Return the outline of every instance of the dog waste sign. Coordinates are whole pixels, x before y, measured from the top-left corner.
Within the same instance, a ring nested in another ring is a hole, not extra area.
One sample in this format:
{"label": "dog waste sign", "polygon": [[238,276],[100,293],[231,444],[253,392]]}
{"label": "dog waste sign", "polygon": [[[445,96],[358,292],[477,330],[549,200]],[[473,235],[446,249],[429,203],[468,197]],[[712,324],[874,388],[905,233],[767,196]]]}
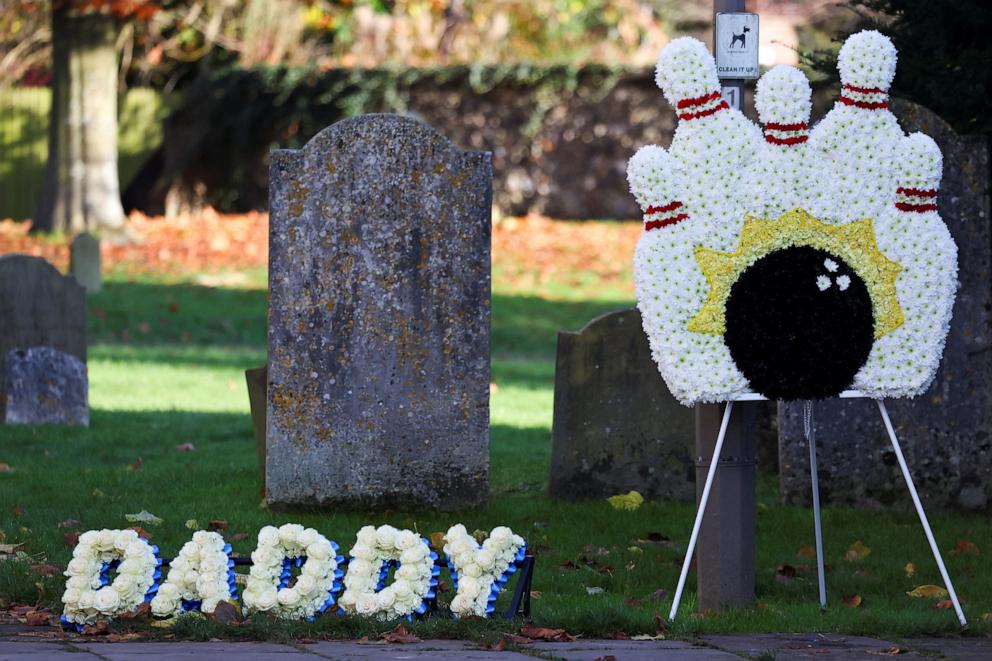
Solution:
{"label": "dog waste sign", "polygon": [[722,79],[755,79],[759,77],[758,56],[758,35],[759,23],[758,14],[754,13],[736,12],[732,13],[716,13],[715,40],[714,48],[718,77]]}

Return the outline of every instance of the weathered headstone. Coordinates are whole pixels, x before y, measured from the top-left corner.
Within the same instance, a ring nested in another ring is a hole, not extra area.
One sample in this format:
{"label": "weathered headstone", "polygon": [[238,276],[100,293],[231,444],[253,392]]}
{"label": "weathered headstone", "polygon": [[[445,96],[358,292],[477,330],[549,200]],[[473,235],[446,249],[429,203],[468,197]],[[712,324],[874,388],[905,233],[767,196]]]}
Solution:
{"label": "weathered headstone", "polygon": [[[892,107],[905,131],[921,131],[934,138],[944,155],[944,174],[938,199],[939,210],[958,246],[960,283],[943,360],[933,385],[923,396],[910,400],[890,400],[887,406],[918,490],[927,506],[987,509],[992,499],[992,295],[992,239],[990,235],[989,181],[989,153],[986,137],[959,136],[933,112],[912,103],[893,100]],[[867,400],[832,400],[815,404],[816,434],[820,470],[819,482],[823,499],[830,502],[872,507],[910,501],[875,403]],[[810,500],[808,452],[804,441],[801,403],[779,405],[779,428],[781,491],[786,501],[804,503]]]}
{"label": "weathered headstone", "polygon": [[598,498],[636,490],[649,499],[692,500],[694,496],[694,411],[678,403],[669,392],[654,363],[638,309],[628,309],[609,313],[592,320],[579,332],[561,331],[558,336],[550,483],[551,494],[567,498]]}
{"label": "weathered headstone", "polygon": [[8,424],[50,424],[89,425],[88,392],[88,381],[85,363],[75,356],[49,347],[33,347],[11,350],[6,355],[4,365],[4,383],[6,396],[5,417],[4,422]]}
{"label": "weathered headstone", "polygon": [[323,130],[300,150],[279,150],[272,153],[270,179],[269,331],[266,456],[266,500],[273,505],[346,505],[358,507],[428,507],[454,509],[481,503],[487,496],[489,459],[491,154],[461,151],[432,128],[411,119],[393,115],[368,115],[342,121]]}
{"label": "weathered headstone", "polygon": [[92,235],[84,232],[77,235],[72,242],[70,248],[70,273],[84,288],[89,295],[100,291],[102,286],[100,243],[98,239]]}
{"label": "weathered headstone", "polygon": [[[3,373],[3,362],[8,352],[14,349],[47,346],[75,356],[86,363],[86,305],[85,292],[73,277],[63,275],[42,258],[14,254],[0,257],[0,373]],[[0,382],[0,414],[6,402],[4,387]]]}

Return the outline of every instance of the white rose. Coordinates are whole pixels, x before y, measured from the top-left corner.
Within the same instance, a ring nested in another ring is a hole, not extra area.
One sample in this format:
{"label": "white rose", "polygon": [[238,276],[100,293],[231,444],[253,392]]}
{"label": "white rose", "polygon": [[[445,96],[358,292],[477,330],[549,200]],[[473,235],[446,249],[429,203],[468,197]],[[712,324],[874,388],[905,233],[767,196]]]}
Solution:
{"label": "white rose", "polygon": [[77,549],[90,546],[94,544],[98,538],[99,532],[91,530],[81,534],[78,540]]}
{"label": "white rose", "polygon": [[376,533],[376,542],[380,548],[388,550],[394,548],[396,533],[397,535],[397,530],[391,526],[385,525],[379,528]]}
{"label": "white rose", "polygon": [[324,561],[331,557],[333,549],[326,540],[315,542],[306,546],[306,553],[308,557],[320,561]]}
{"label": "white rose", "polygon": [[451,606],[452,611],[456,613],[465,613],[472,607],[472,599],[465,594],[459,593],[452,599]]}
{"label": "white rose", "polygon": [[265,526],[258,532],[258,546],[263,547],[274,546],[279,542],[280,534],[279,530],[273,526]]}
{"label": "white rose", "polygon": [[62,597],[62,603],[74,603],[79,600],[81,593],[80,589],[72,588],[67,588]]}
{"label": "white rose", "polygon": [[427,556],[429,552],[426,546],[422,544],[418,544],[404,551],[400,555],[400,561],[403,563],[417,563],[423,560]]}
{"label": "white rose", "polygon": [[352,608],[355,604],[356,598],[355,593],[350,590],[346,590],[341,596],[338,600],[338,605],[342,608],[348,610]]}
{"label": "white rose", "polygon": [[201,610],[206,613],[213,613],[221,600],[217,597],[213,597],[208,599],[204,599],[201,605]]}
{"label": "white rose", "polygon": [[501,526],[493,529],[488,537],[498,543],[503,543],[510,539],[513,533],[509,527]]}
{"label": "white rose", "polygon": [[66,582],[67,588],[72,588],[82,590],[90,586],[90,580],[89,576],[71,576]]}
{"label": "white rose", "polygon": [[260,611],[267,611],[275,607],[278,601],[278,597],[276,589],[273,587],[270,588],[260,593],[254,600],[253,608]]}
{"label": "white rose", "polygon": [[125,529],[117,533],[114,543],[114,548],[121,551],[126,549],[130,544],[138,540],[139,537],[136,531],[129,529]]}
{"label": "white rose", "polygon": [[370,546],[376,543],[376,528],[373,526],[365,526],[359,530],[357,534],[357,541],[359,545]]}
{"label": "white rose", "polygon": [[303,530],[298,539],[300,545],[304,547],[308,547],[316,543],[321,540],[321,536],[319,532],[312,528],[307,528]]}
{"label": "white rose", "polygon": [[476,563],[480,566],[482,570],[487,572],[493,569],[496,561],[495,555],[492,551],[484,549],[476,554]]}
{"label": "white rose", "polygon": [[461,555],[472,551],[474,545],[469,543],[466,539],[460,538],[450,544],[450,549],[448,553],[453,556]]}
{"label": "white rose", "polygon": [[459,582],[458,589],[458,593],[467,595],[469,598],[474,599],[479,595],[480,589],[480,584],[475,578],[468,576],[461,576]]}
{"label": "white rose", "polygon": [[116,591],[110,588],[103,588],[96,593],[93,605],[100,612],[106,614],[112,614],[120,604],[120,594]]}
{"label": "white rose", "polygon": [[283,544],[290,545],[296,545],[304,530],[303,525],[288,523],[290,524],[285,524],[279,528],[279,539]]}
{"label": "white rose", "polygon": [[464,565],[459,574],[460,577],[478,578],[482,576],[483,572],[480,566],[473,562],[465,566]]}
{"label": "white rose", "polygon": [[420,540],[419,536],[411,531],[407,530],[402,530],[396,535],[395,542],[396,548],[402,551],[410,548]]}
{"label": "white rose", "polygon": [[411,599],[414,595],[409,583],[401,580],[394,583],[392,587],[397,601],[405,602]]}
{"label": "white rose", "polygon": [[116,577],[110,587],[116,591],[121,595],[127,595],[137,588],[137,582],[134,576],[126,574],[121,574]]}
{"label": "white rose", "polygon": [[278,592],[278,600],[280,604],[286,607],[293,607],[299,604],[301,599],[301,595],[299,591],[295,589],[283,589]]}
{"label": "white rose", "polygon": [[97,549],[106,550],[113,549],[115,546],[116,536],[113,530],[104,529],[98,532],[94,545]]}
{"label": "white rose", "polygon": [[70,575],[79,576],[88,575],[92,571],[91,567],[92,563],[86,559],[81,557],[75,557],[67,564],[67,571]]}
{"label": "white rose", "polygon": [[357,558],[365,560],[371,560],[373,556],[372,548],[363,544],[357,544],[352,549],[350,553],[353,558]]}
{"label": "white rose", "polygon": [[157,594],[168,599],[175,599],[179,597],[179,591],[178,587],[170,582],[166,582],[165,584],[161,585]]}
{"label": "white rose", "polygon": [[96,592],[92,590],[82,590],[77,605],[80,610],[86,610],[94,607]]}
{"label": "white rose", "polygon": [[226,558],[215,555],[211,555],[201,561],[200,566],[200,571],[203,572],[216,574],[217,573],[226,572],[227,566],[227,562]]}
{"label": "white rose", "polygon": [[368,615],[375,613],[377,609],[378,603],[377,596],[372,593],[366,593],[358,596],[355,602],[355,609],[359,614]]}
{"label": "white rose", "polygon": [[217,581],[202,576],[197,582],[196,587],[197,587],[197,591],[202,599],[205,599],[217,596],[219,591],[218,585]]}
{"label": "white rose", "polygon": [[386,610],[393,606],[396,600],[396,595],[394,589],[387,588],[376,594],[376,601],[378,610]]}
{"label": "white rose", "polygon": [[450,527],[448,531],[445,536],[448,539],[453,539],[462,537],[467,535],[467,530],[463,524],[457,524]]}
{"label": "white rose", "polygon": [[408,581],[415,581],[419,579],[420,575],[420,570],[415,564],[403,564],[396,570],[395,575],[396,578]]}
{"label": "white rose", "polygon": [[296,590],[304,594],[309,594],[314,591],[317,586],[316,581],[312,576],[302,575],[297,580],[295,587]]}

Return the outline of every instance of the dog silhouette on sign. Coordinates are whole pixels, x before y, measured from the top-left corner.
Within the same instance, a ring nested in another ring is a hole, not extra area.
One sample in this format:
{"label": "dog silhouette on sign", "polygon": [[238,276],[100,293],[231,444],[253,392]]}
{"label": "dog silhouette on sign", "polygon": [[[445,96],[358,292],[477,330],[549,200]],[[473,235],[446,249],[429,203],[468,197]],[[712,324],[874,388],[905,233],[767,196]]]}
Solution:
{"label": "dog silhouette on sign", "polygon": [[746,49],[746,34],[751,30],[746,26],[744,26],[741,33],[737,34],[735,32],[732,36],[732,40],[729,48],[733,48],[735,44],[739,41],[741,49]]}

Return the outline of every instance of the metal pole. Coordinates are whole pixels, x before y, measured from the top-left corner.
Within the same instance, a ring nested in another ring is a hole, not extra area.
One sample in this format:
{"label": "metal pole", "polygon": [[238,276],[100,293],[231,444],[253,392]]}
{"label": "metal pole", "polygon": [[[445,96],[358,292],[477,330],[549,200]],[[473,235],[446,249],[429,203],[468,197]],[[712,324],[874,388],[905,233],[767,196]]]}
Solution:
{"label": "metal pole", "polygon": [[819,591],[821,610],[826,608],[825,569],[822,537],[821,516],[818,481],[818,466],[817,462],[813,408],[813,401],[805,401],[804,406],[804,426],[805,434],[809,447],[814,518],[815,537]]}
{"label": "metal pole", "polygon": [[733,407],[733,402],[727,402],[712,458],[696,515],[693,528],[683,564],[669,617],[670,621],[674,619],[679,605],[704,515],[724,442]]}
{"label": "metal pole", "polygon": [[[743,111],[744,103],[744,80],[738,79],[721,79],[721,95],[730,105],[738,110]],[[714,51],[717,37],[716,30],[716,13],[745,12],[745,0],[713,0],[714,27],[713,29]]]}
{"label": "metal pole", "polygon": [[933,534],[916,489],[883,400],[880,399],[876,401],[906,483],[929,544],[961,625],[967,627],[967,622]]}

